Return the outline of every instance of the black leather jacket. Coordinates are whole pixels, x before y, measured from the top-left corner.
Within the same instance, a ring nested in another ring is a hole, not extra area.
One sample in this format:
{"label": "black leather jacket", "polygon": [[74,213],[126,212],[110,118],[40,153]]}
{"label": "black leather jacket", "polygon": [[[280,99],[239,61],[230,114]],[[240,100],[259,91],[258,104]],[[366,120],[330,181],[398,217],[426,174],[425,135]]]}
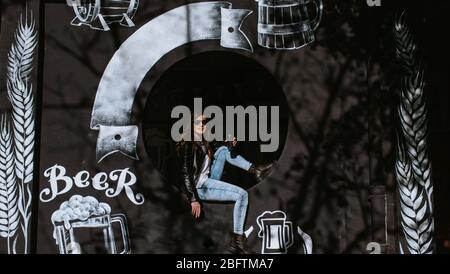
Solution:
{"label": "black leather jacket", "polygon": [[188,199],[191,203],[199,200],[196,189],[196,181],[199,175],[201,168],[202,163],[207,155],[202,148],[202,146],[193,142],[183,142],[181,149],[181,154],[182,168],[181,173],[184,186],[185,193]]}
{"label": "black leather jacket", "polygon": [[[182,164],[181,167],[181,174],[184,191],[190,203],[194,202],[199,201],[198,195],[196,189],[196,181],[200,174],[202,165],[206,157],[208,157],[207,153],[207,147],[201,143],[191,142],[184,142],[181,146],[180,156]],[[207,146],[210,146],[214,150],[222,144],[214,142],[212,143],[208,143]]]}

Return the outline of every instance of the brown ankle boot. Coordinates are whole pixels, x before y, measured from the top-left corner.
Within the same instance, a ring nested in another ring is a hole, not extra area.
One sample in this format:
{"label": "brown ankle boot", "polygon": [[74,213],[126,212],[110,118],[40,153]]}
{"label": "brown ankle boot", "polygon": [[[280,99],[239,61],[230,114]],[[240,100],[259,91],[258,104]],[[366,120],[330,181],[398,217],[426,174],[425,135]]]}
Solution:
{"label": "brown ankle boot", "polygon": [[262,165],[252,165],[248,171],[254,174],[257,181],[258,182],[262,181],[265,178],[269,175],[272,170],[273,165],[271,162],[270,164]]}
{"label": "brown ankle boot", "polygon": [[231,239],[229,247],[230,252],[231,252],[234,254],[251,254],[251,253],[248,249],[247,243],[247,239],[245,235],[241,235],[233,233],[232,234]]}

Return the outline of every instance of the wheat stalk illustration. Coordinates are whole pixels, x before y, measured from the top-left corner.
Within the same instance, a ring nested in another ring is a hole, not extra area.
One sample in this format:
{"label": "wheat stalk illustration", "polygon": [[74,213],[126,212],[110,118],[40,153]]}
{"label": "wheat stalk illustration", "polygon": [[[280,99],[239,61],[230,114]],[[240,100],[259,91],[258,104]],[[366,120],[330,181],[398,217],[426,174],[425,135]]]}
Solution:
{"label": "wheat stalk illustration", "polygon": [[401,128],[401,133],[398,137],[396,169],[396,174],[399,191],[403,233],[406,239],[410,253],[421,254],[433,252],[433,237],[434,227],[432,202],[433,198],[433,187],[431,173],[431,163],[428,156],[427,137],[427,110],[424,92],[425,87],[424,68],[417,56],[417,47],[412,34],[406,23],[406,13],[404,11],[395,18],[394,33],[397,56],[406,70],[406,74],[402,77],[400,103],[398,110]]}
{"label": "wheat stalk illustration", "polygon": [[[12,253],[10,240],[15,234],[18,228],[19,223],[18,200],[16,178],[14,168],[14,155],[12,139],[9,120],[6,115],[2,115],[0,125],[0,236],[6,238],[7,238],[7,247],[8,253]],[[14,249],[13,253],[15,253]]]}
{"label": "wheat stalk illustration", "polygon": [[431,209],[426,191],[422,185],[415,182],[411,165],[403,145],[401,141],[398,141],[397,149],[396,174],[400,196],[401,216],[401,223],[406,240],[408,249],[411,254],[422,254],[431,253],[433,240],[432,236],[433,228],[433,219],[431,215]]}
{"label": "wheat stalk illustration", "polygon": [[7,84],[8,96],[11,103],[13,111],[12,116],[14,132],[14,144],[15,174],[19,182],[18,192],[19,198],[18,210],[22,218],[21,226],[24,239],[24,252],[28,253],[28,244],[29,226],[31,214],[31,184],[33,176],[34,139],[35,135],[34,122],[34,101],[32,87],[29,82],[33,66],[33,59],[34,53],[37,43],[35,25],[32,15],[30,21],[27,14],[25,21],[21,18],[17,29],[15,33],[15,40],[8,54],[7,77]]}
{"label": "wheat stalk illustration", "polygon": [[415,57],[417,51],[417,47],[414,42],[414,38],[410,30],[407,26],[406,21],[406,11],[402,11],[401,13],[397,15],[394,24],[394,39],[396,50],[397,56],[404,66],[408,69],[414,66],[416,60]]}
{"label": "wheat stalk illustration", "polygon": [[431,163],[428,156],[427,139],[427,115],[426,100],[423,93],[425,85],[422,65],[418,64],[409,75],[403,78],[402,85],[401,104],[400,102],[399,113],[402,131],[405,139],[406,150],[411,161],[413,174],[415,181],[425,187],[431,205],[433,191],[433,187],[431,179]]}

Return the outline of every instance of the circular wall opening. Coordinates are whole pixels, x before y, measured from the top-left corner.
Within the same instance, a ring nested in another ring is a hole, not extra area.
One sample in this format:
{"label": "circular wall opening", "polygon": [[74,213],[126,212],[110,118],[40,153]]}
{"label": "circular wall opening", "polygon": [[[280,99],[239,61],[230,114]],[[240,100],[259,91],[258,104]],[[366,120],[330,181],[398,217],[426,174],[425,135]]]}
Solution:
{"label": "circular wall opening", "polygon": [[[146,103],[142,123],[144,142],[147,153],[153,164],[159,171],[163,179],[167,182],[178,186],[180,177],[180,163],[176,148],[176,144],[171,137],[171,131],[173,124],[179,119],[171,119],[171,113],[174,107],[182,105],[190,108],[193,113],[194,98],[202,98],[202,108],[213,105],[217,106],[223,111],[225,119],[227,106],[247,108],[249,106],[255,106],[258,111],[258,136],[257,141],[249,141],[249,123],[255,123],[255,121],[250,121],[247,114],[245,122],[246,141],[240,141],[235,149],[237,153],[251,162],[257,164],[264,164],[278,160],[282,153],[286,140],[288,124],[288,111],[286,99],[281,88],[273,76],[260,64],[252,59],[239,54],[222,51],[213,51],[190,56],[176,63],[164,72],[151,91]],[[256,181],[253,175],[236,167],[226,164],[222,180],[242,187],[247,189],[255,185]],[[278,134],[278,145],[274,152],[261,152],[261,144],[270,144],[270,141],[263,142],[260,133],[260,107],[266,107],[269,114],[266,124],[267,128],[266,132],[271,140],[275,140],[275,134]],[[271,108],[279,108],[279,118],[275,121],[278,125],[279,130],[275,132],[271,123]],[[235,131],[239,130],[236,122]]]}

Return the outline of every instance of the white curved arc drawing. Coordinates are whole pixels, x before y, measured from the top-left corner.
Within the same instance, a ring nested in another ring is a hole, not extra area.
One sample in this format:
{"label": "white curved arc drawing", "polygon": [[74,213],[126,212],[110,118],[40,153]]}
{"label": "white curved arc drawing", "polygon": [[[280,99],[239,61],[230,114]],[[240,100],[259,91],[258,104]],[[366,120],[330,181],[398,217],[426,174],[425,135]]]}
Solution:
{"label": "white curved arc drawing", "polygon": [[[132,143],[136,143],[138,131],[136,125],[130,125],[132,107],[137,90],[146,75],[160,59],[173,50],[178,47],[191,42],[203,40],[219,40],[222,47],[246,50],[252,52],[253,48],[247,37],[240,29],[243,21],[253,11],[238,9],[231,9],[231,3],[218,1],[219,2],[203,2],[190,4],[173,9],[155,18],[140,28],[124,42],[111,59],[101,79],[97,92],[92,114],[90,128],[99,131],[99,138],[96,144],[104,144],[101,146],[97,145],[97,160],[100,161],[110,154],[119,151],[132,158],[137,159],[136,148]],[[123,138],[123,131],[127,132],[127,138]],[[106,130],[108,134],[101,134]]]}

